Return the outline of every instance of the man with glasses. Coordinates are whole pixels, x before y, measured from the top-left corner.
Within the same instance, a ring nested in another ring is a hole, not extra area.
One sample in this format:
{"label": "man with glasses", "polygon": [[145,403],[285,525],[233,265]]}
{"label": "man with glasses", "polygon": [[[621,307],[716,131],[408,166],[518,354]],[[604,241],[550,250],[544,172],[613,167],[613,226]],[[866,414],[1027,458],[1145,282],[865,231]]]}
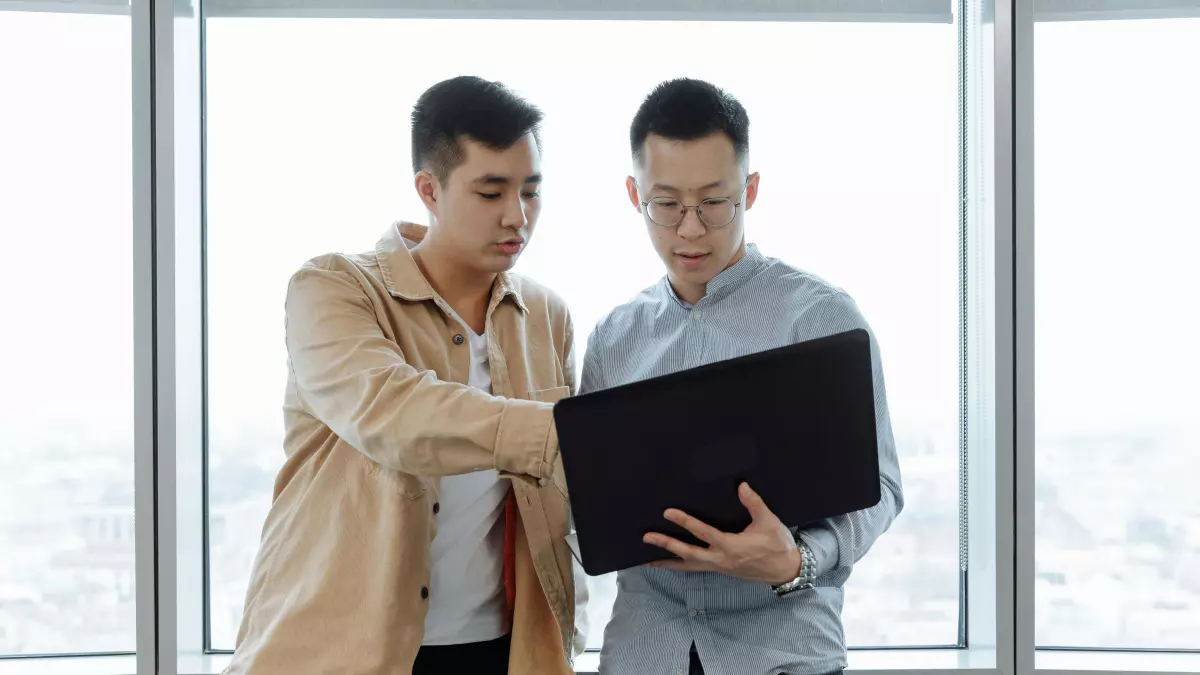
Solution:
{"label": "man with glasses", "polygon": [[[748,172],[749,118],[740,102],[705,81],[680,79],[661,83],[645,100],[632,122],[630,136],[635,173],[625,181],[631,202],[645,218],[650,239],[666,268],[666,278],[601,319],[589,339],[580,392],[594,391],[857,328],[870,329],[850,296],[815,276],[768,257],[744,240],[744,216],[759,196],[759,174]],[[644,539],[679,558],[619,572],[617,599],[606,631],[600,669],[602,674],[819,675],[845,669],[846,655],[842,623],[843,587],[854,565],[893,521],[903,506],[898,463],[889,418],[878,348],[871,336],[882,498],[878,505],[800,530],[784,526],[748,484],[739,487],[739,496],[754,520],[743,533],[723,533],[677,510],[668,510],[663,517],[689,530],[708,547],[695,547],[655,532]],[[806,469],[803,436],[796,437],[795,489],[825,478]],[[713,401],[711,409],[695,411],[695,418],[664,420],[664,424],[703,424],[706,415],[721,414],[721,401]]]}

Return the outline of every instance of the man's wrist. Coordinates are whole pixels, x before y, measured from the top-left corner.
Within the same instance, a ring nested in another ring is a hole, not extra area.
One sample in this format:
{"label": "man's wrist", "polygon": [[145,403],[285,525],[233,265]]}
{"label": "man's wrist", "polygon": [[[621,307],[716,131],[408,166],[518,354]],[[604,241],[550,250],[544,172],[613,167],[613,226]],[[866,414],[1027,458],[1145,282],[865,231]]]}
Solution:
{"label": "man's wrist", "polygon": [[549,484],[558,454],[558,443],[552,404],[524,399],[504,399],[494,451],[495,468],[505,477],[522,477],[542,487]]}
{"label": "man's wrist", "polygon": [[778,578],[770,583],[773,586],[780,586],[792,581],[800,576],[803,565],[803,555],[801,549],[797,546],[790,549],[786,555],[786,562],[782,578]]}
{"label": "man's wrist", "polygon": [[801,560],[797,576],[784,583],[771,585],[775,595],[782,597],[799,590],[812,589],[816,576],[815,557],[805,542],[800,541],[797,545]]}

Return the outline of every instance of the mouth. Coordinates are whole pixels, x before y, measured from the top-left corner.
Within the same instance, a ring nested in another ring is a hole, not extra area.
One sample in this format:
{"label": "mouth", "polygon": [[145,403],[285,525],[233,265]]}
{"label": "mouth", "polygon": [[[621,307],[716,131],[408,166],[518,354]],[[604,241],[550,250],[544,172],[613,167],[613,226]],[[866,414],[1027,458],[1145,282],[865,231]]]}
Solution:
{"label": "mouth", "polygon": [[697,268],[705,262],[710,254],[706,253],[690,252],[676,252],[674,255],[681,265],[688,268]]}
{"label": "mouth", "polygon": [[516,255],[521,251],[525,242],[523,238],[513,238],[499,243],[498,242],[497,246],[501,252],[507,255]]}

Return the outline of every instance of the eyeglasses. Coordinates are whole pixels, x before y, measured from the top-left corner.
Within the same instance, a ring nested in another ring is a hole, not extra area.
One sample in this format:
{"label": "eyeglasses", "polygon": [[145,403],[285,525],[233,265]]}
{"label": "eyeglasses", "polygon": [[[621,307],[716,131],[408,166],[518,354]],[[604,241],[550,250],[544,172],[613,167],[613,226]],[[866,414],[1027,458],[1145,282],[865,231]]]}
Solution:
{"label": "eyeglasses", "polygon": [[[665,227],[675,227],[684,219],[689,209],[695,209],[698,217],[705,225],[715,228],[724,227],[733,221],[742,202],[736,202],[728,198],[718,198],[706,199],[696,205],[687,205],[673,197],[655,197],[641,203],[646,216],[655,224]],[[746,186],[744,186],[738,197],[745,192]]]}

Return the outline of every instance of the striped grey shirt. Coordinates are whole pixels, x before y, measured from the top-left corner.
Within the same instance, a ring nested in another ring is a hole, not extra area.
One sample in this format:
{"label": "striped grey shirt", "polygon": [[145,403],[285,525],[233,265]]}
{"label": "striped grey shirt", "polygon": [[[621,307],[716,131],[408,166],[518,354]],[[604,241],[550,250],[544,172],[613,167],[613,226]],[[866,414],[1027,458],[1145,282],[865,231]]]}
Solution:
{"label": "striped grey shirt", "polygon": [[[605,635],[600,667],[601,675],[679,675],[687,672],[689,651],[694,643],[707,675],[815,675],[837,670],[847,665],[842,621],[843,587],[854,565],[890,525],[903,506],[900,474],[889,417],[878,347],[871,334],[882,500],[872,508],[827,520],[799,533],[815,554],[818,576],[816,588],[777,598],[768,586],[715,573],[685,573],[641,566],[618,573],[618,594]],[[709,282],[705,297],[692,306],[679,299],[665,278],[601,320],[590,336],[584,362],[580,392],[599,390],[857,328],[870,329],[850,296],[815,276],[765,257],[751,244],[744,258]],[[797,462],[797,488],[812,478],[804,475],[802,462]]]}

